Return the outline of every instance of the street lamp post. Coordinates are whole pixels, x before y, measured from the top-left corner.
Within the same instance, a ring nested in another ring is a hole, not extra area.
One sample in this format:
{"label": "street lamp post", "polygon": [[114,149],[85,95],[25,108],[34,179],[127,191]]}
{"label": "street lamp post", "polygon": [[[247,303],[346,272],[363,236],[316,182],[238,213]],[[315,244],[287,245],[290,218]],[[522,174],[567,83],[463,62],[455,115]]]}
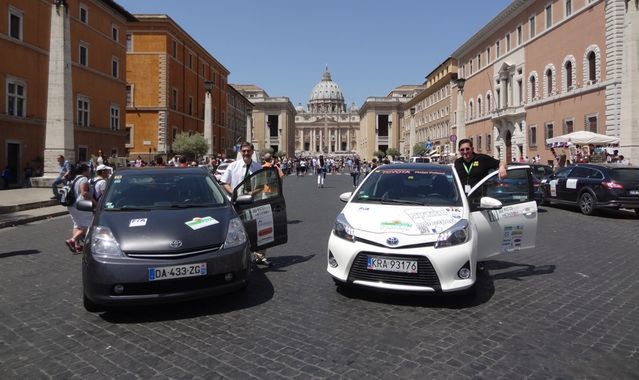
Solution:
{"label": "street lamp post", "polygon": [[[456,133],[457,137],[457,141],[465,138],[465,113],[463,93],[465,82],[466,80],[463,78],[457,78],[456,83],[459,93],[457,99],[457,121],[456,125],[457,129]],[[453,144],[453,151],[456,151],[456,148]]]}
{"label": "street lamp post", "polygon": [[212,116],[211,112],[212,106],[212,99],[211,94],[213,87],[213,81],[208,80],[204,81],[205,95],[204,123],[204,136],[206,141],[208,145],[208,149],[207,154],[210,158],[213,154],[213,135]]}
{"label": "street lamp post", "polygon": [[415,111],[416,111],[415,107],[411,107],[410,110],[411,119],[410,123],[409,140],[409,157],[413,157],[414,155],[414,145],[416,142],[416,138],[415,123],[414,119]]}
{"label": "street lamp post", "polygon": [[[392,138],[392,134],[391,130],[392,126],[392,120],[389,119],[388,123],[388,128],[387,145],[387,149],[391,147]],[[388,115],[391,116],[393,115]]]}

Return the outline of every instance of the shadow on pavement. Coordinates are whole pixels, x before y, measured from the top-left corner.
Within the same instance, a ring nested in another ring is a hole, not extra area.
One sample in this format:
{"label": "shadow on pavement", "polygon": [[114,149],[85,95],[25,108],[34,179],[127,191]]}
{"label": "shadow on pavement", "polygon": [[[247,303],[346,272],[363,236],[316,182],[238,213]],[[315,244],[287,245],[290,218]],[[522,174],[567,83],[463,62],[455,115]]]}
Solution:
{"label": "shadow on pavement", "polygon": [[248,287],[244,290],[229,294],[209,297],[191,301],[175,303],[131,307],[113,308],[99,315],[104,320],[111,323],[143,323],[185,319],[216,314],[221,314],[253,307],[269,301],[274,296],[274,289],[272,284],[261,270],[254,268]]}
{"label": "shadow on pavement", "polygon": [[556,266],[554,265],[550,265],[536,266],[528,264],[522,264],[504,261],[487,261],[483,263],[485,269],[491,271],[491,270],[495,271],[507,269],[511,269],[510,270],[492,274],[491,277],[493,280],[506,279],[510,279],[520,281],[524,277],[554,273]]}
{"label": "shadow on pavement", "polygon": [[29,255],[42,253],[38,250],[21,250],[19,251],[4,252],[0,253],[0,259],[9,257],[18,256]]}
{"label": "shadow on pavement", "polygon": [[297,255],[293,256],[276,256],[268,257],[272,264],[272,267],[261,267],[263,272],[271,271],[276,272],[285,272],[284,268],[301,263],[308,261],[313,258],[316,254],[310,254],[312,255],[302,256]]}
{"label": "shadow on pavement", "polygon": [[373,302],[405,306],[436,308],[461,309],[474,307],[488,302],[492,297],[495,291],[493,282],[486,271],[480,271],[475,286],[471,290],[456,293],[442,294],[434,294],[402,293],[383,291],[367,288],[348,287],[343,285],[337,286],[337,290],[342,296]]}
{"label": "shadow on pavement", "polygon": [[289,220],[288,219],[287,224],[291,225],[294,224],[299,224],[304,222],[300,220]]}

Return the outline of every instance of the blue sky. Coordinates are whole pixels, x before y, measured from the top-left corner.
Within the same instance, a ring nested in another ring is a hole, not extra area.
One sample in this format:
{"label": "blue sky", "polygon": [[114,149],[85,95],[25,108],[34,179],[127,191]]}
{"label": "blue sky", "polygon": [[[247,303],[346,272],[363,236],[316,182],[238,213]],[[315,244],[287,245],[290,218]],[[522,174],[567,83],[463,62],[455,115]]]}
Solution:
{"label": "blue sky", "polygon": [[265,89],[270,96],[288,96],[295,106],[300,101],[305,107],[314,85],[321,80],[324,65],[328,65],[333,80],[340,86],[348,106],[353,102],[360,107],[368,96],[385,96],[391,89],[404,84],[421,84],[426,75],[509,4],[512,0],[463,0],[447,1],[425,0],[325,0],[321,1],[287,0],[230,0],[224,1],[190,0],[115,0],[132,13],[166,13],[194,38],[230,71],[229,83],[255,84]]}

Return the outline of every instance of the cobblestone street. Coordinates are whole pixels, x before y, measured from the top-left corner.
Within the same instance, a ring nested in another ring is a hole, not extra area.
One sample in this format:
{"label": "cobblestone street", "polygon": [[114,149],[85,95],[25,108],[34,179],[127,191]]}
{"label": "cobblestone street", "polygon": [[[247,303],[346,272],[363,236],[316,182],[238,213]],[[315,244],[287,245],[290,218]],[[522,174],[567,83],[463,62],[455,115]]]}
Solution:
{"label": "cobblestone street", "polygon": [[476,296],[433,297],[397,295],[336,288],[326,272],[326,244],[335,217],[343,205],[337,195],[352,189],[350,175],[327,176],[325,189],[316,188],[314,177],[286,177],[285,186],[289,224],[289,244],[268,250],[275,266],[257,269],[246,292],[187,303],[126,309],[100,314],[87,313],[82,306],[81,257],[70,255],[63,242],[72,225],[68,216],[1,230],[3,245],[0,256],[0,378],[232,378],[373,378],[598,379],[636,379],[639,365],[639,280],[634,272],[639,265],[637,228],[639,221],[630,211],[604,212],[588,218],[572,208],[544,207],[540,209],[536,249],[512,254],[486,263]]}

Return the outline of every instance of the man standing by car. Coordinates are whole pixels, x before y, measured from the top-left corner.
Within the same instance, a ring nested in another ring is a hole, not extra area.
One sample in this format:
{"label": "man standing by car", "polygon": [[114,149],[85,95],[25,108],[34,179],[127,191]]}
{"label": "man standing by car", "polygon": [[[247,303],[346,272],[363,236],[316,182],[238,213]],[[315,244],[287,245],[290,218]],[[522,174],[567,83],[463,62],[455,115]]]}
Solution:
{"label": "man standing by car", "polygon": [[475,153],[472,141],[468,139],[463,139],[459,141],[458,147],[461,157],[455,160],[454,165],[464,189],[465,193],[468,194],[471,188],[492,171],[498,169],[500,179],[506,177],[507,173],[506,164],[488,155]]}
{"label": "man standing by car", "polygon": [[[237,160],[230,164],[222,175],[220,181],[227,192],[232,195],[235,188],[243,182],[245,178],[249,177],[253,173],[263,168],[262,165],[259,163],[252,160],[252,156],[254,151],[254,146],[249,142],[245,142],[241,144],[240,149],[242,160]],[[268,266],[272,265],[265,255],[266,253],[265,249],[262,251],[254,252],[256,261],[256,263]],[[242,189],[246,192],[250,189]]]}

